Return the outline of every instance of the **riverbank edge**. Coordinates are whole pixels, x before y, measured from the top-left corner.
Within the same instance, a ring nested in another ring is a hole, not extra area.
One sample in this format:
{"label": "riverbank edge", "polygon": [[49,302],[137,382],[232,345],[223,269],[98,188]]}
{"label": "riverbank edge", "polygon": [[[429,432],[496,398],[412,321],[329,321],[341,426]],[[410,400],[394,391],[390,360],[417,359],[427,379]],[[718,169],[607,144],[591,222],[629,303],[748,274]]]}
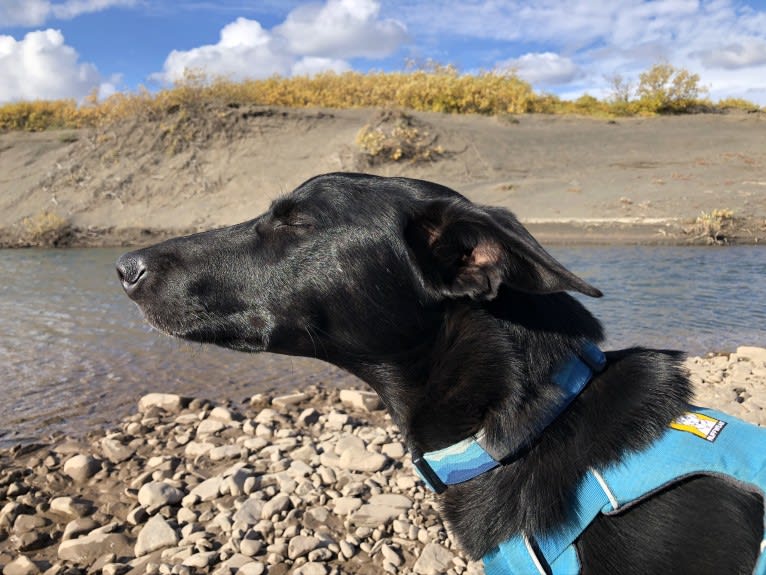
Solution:
{"label": "riverbank edge", "polygon": [[[671,246],[742,245],[758,245],[766,243],[766,218],[756,217],[740,217],[721,230],[706,229],[694,221],[671,218],[578,218],[534,219],[522,222],[534,237],[543,244],[556,245],[648,245]],[[204,228],[110,228],[68,226],[32,234],[20,224],[10,227],[0,228],[0,249],[37,247],[44,248],[131,247],[159,242],[174,237],[205,231]]]}
{"label": "riverbank edge", "polygon": [[[240,405],[155,392],[140,398],[136,413],[122,419],[113,430],[92,430],[81,437],[61,435],[0,451],[0,564],[5,575],[104,573],[108,575],[213,573],[326,575],[394,573],[480,575],[483,568],[462,555],[438,515],[434,497],[417,481],[401,435],[372,391],[313,387],[283,395],[256,394]],[[741,346],[733,353],[690,358],[685,362],[697,393],[696,401],[761,425],[766,424],[766,348]]]}

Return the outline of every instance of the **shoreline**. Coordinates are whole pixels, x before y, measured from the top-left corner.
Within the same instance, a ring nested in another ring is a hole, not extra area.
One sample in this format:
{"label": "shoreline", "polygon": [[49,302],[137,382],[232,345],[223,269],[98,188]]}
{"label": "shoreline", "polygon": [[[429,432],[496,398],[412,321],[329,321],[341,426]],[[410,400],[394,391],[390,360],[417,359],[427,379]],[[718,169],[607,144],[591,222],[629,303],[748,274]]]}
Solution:
{"label": "shoreline", "polygon": [[[592,245],[697,246],[758,245],[766,244],[766,219],[755,217],[742,217],[728,224],[725,230],[717,235],[702,228],[692,220],[677,218],[655,218],[624,217],[620,218],[531,218],[520,221],[542,245]],[[25,232],[17,227],[0,228],[0,249],[47,248],[135,247],[163,241],[175,237],[205,231],[216,227],[149,228],[129,228],[69,227],[54,234],[38,238],[25,237]]]}
{"label": "shoreline", "polygon": [[[0,565],[7,575],[45,573],[56,575],[99,571],[111,575],[216,573],[329,575],[395,573],[481,575],[483,568],[460,553],[438,515],[433,497],[416,478],[399,433],[372,392],[314,387],[280,396],[257,394],[241,405],[153,393],[140,399],[136,413],[115,422],[112,430],[91,430],[82,437],[58,436],[0,451]],[[742,346],[733,353],[690,358],[685,362],[696,390],[695,403],[710,406],[760,425],[766,424],[766,349]]]}

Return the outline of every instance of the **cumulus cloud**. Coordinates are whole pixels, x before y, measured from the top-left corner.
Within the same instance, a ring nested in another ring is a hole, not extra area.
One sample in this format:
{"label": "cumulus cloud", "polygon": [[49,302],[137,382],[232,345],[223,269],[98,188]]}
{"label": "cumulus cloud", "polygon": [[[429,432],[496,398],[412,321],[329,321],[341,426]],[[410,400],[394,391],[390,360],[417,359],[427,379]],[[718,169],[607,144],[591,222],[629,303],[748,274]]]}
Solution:
{"label": "cumulus cloud", "polygon": [[166,59],[162,72],[152,75],[153,79],[163,82],[172,82],[183,78],[186,70],[200,70],[211,76],[225,76],[235,80],[247,78],[262,78],[274,75],[309,75],[328,70],[340,72],[351,69],[348,59],[357,57],[380,58],[393,53],[407,38],[404,25],[392,19],[380,19],[379,14],[380,4],[374,0],[327,0],[325,4],[300,6],[290,12],[283,23],[267,30],[256,20],[241,18],[223,27],[217,44],[200,46],[186,51],[174,50]]}
{"label": "cumulus cloud", "polygon": [[504,61],[499,64],[500,68],[515,70],[519,77],[529,82],[534,86],[555,86],[569,83],[582,75],[582,70],[569,58],[550,52],[541,53],[527,53],[518,58]]}
{"label": "cumulus cloud", "polygon": [[47,0],[0,0],[0,27],[22,26],[23,27],[40,26],[50,19],[70,19],[82,14],[96,12],[117,6],[131,6],[137,4],[138,0],[67,0],[63,2],[54,2]]}
{"label": "cumulus cloud", "polygon": [[[437,0],[427,3],[398,0],[397,5],[388,7],[406,22],[411,33],[419,39],[429,39],[438,46],[438,37],[457,33],[466,40],[492,40],[508,47],[509,56],[522,60],[532,45],[544,47],[540,51],[569,55],[579,66],[581,74],[573,74],[560,93],[564,95],[580,95],[586,91],[598,96],[608,92],[608,83],[604,78],[618,73],[627,78],[636,78],[639,72],[662,60],[699,74],[713,97],[736,95],[751,97],[754,93],[762,103],[766,83],[766,11],[753,1],[747,5],[741,0],[549,0],[542,2],[527,0],[464,0],[459,3]],[[496,62],[485,62],[486,67]]]}
{"label": "cumulus cloud", "polygon": [[[10,36],[0,36],[0,101],[71,98],[81,99],[92,90],[101,86],[102,79],[95,66],[89,63],[80,62],[78,53],[70,46],[66,45],[64,37],[60,31],[52,29],[27,33],[23,39],[18,41]],[[102,87],[105,91],[109,90],[109,82]],[[111,82],[118,80],[114,77]]]}

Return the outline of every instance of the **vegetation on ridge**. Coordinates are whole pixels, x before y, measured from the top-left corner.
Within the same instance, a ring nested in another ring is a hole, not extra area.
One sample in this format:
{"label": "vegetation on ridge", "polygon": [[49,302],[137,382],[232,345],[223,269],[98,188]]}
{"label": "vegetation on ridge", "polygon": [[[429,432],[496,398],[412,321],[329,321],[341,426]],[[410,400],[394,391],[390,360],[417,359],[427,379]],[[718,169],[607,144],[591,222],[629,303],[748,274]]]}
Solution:
{"label": "vegetation on ridge", "polygon": [[658,64],[640,75],[636,86],[617,75],[611,79],[612,95],[601,100],[586,94],[573,101],[563,100],[555,95],[536,93],[530,84],[522,80],[512,71],[496,71],[462,75],[455,67],[433,64],[424,69],[400,72],[342,73],[327,72],[311,77],[278,77],[237,82],[225,79],[209,80],[201,74],[191,74],[173,87],[153,93],[143,89],[135,93],[117,93],[99,102],[95,92],[80,106],[73,100],[14,102],[0,106],[0,131],[38,131],[50,129],[93,127],[127,118],[159,119],[171,114],[187,114],[206,108],[234,107],[242,105],[301,107],[354,108],[367,107],[465,114],[503,115],[530,113],[575,114],[594,116],[626,116],[725,110],[733,108],[755,111],[761,110],[757,104],[740,99],[727,99],[714,103],[702,97],[706,91],[697,75],[667,64]]}

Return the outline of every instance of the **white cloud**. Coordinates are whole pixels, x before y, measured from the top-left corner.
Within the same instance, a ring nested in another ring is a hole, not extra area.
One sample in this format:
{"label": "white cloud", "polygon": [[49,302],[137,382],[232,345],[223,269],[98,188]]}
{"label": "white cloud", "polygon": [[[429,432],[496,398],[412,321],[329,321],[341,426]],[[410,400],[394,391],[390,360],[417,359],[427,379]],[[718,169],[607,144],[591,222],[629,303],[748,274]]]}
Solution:
{"label": "white cloud", "polygon": [[325,4],[300,6],[291,11],[282,24],[267,30],[256,20],[240,18],[221,29],[219,43],[197,47],[186,51],[174,50],[166,59],[162,72],[151,75],[153,79],[168,83],[182,79],[186,70],[200,70],[211,76],[225,76],[235,80],[247,78],[264,78],[272,75],[313,74],[327,70],[342,72],[352,68],[346,59],[357,57],[378,58],[391,54],[406,40],[406,31],[402,24],[392,19],[379,19],[379,2],[372,0],[327,0]]}
{"label": "white cloud", "polygon": [[70,19],[85,13],[93,13],[117,6],[131,6],[137,4],[138,0],[67,0],[63,2],[54,2],[47,0],[0,0],[0,27],[23,26],[23,27],[40,26],[50,19]]}
{"label": "white cloud", "polygon": [[503,61],[497,66],[503,69],[513,69],[519,77],[529,82],[534,86],[555,86],[569,83],[583,75],[582,70],[569,58],[550,52],[541,53],[527,53],[518,58]]}
{"label": "white cloud", "polygon": [[523,59],[532,45],[540,52],[566,54],[581,70],[582,74],[573,74],[565,88],[566,95],[579,95],[586,91],[595,95],[607,93],[609,84],[603,77],[619,73],[627,78],[634,78],[642,71],[662,60],[699,74],[703,83],[709,85],[712,98],[737,95],[766,103],[766,13],[762,3],[743,0],[547,0],[541,3],[530,0],[464,0],[458,3],[441,0],[426,3],[413,0],[397,0],[395,5],[386,4],[387,9],[406,22],[411,33],[418,39],[441,47],[440,38],[449,35],[462,36],[463,44],[478,40],[493,40],[495,45],[505,46],[508,53],[495,59],[503,63],[509,58]]}
{"label": "white cloud", "polygon": [[28,32],[23,39],[18,41],[10,36],[0,36],[0,102],[19,100],[72,98],[81,99],[95,88],[99,88],[102,80],[94,64],[80,62],[78,53],[71,47],[65,44],[64,36],[57,29]]}
{"label": "white cloud", "polygon": [[328,0],[324,5],[310,4],[299,7],[289,13],[284,23],[274,29],[275,33],[286,39],[291,52],[295,54],[342,58],[358,57],[377,58],[384,57],[396,50],[407,38],[406,30],[402,24],[393,19],[379,20],[379,4],[372,0]]}

